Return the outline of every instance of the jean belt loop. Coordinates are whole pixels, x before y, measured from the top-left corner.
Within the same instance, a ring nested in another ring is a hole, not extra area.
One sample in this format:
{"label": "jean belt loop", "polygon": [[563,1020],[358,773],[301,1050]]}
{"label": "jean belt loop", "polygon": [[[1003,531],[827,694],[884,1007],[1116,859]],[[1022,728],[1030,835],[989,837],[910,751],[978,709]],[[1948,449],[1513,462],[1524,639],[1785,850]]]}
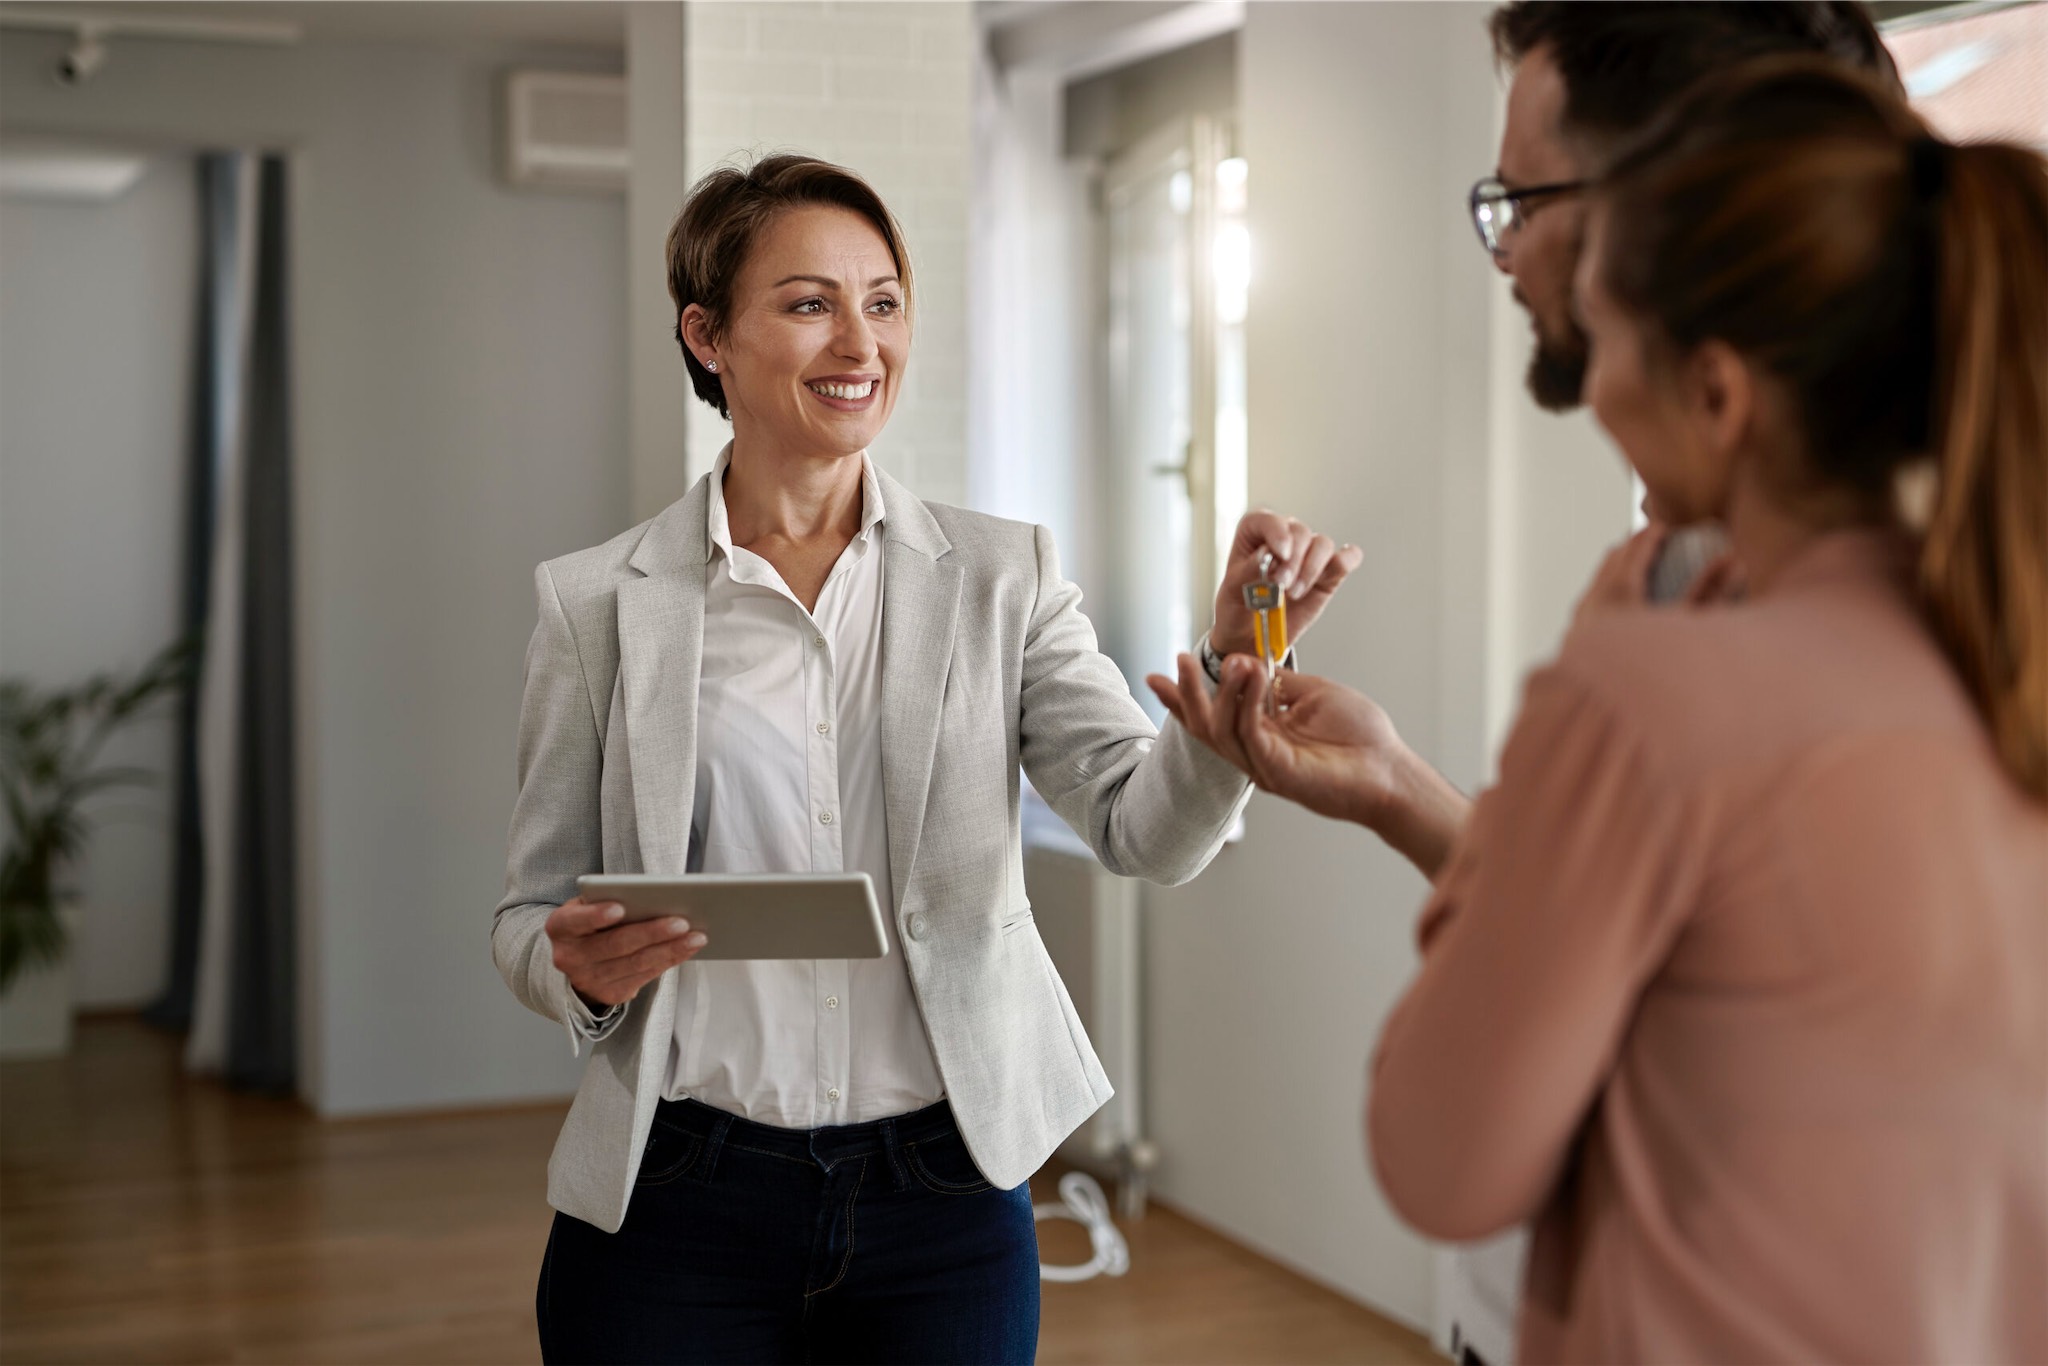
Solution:
{"label": "jean belt loop", "polygon": [[721,1148],[732,1123],[732,1116],[721,1112],[714,1120],[704,1139],[703,1148],[689,1175],[689,1179],[704,1184],[710,1184]]}
{"label": "jean belt loop", "polygon": [[909,1184],[894,1118],[885,1118],[878,1123],[892,1175],[894,1189],[899,1192],[907,1189]]}

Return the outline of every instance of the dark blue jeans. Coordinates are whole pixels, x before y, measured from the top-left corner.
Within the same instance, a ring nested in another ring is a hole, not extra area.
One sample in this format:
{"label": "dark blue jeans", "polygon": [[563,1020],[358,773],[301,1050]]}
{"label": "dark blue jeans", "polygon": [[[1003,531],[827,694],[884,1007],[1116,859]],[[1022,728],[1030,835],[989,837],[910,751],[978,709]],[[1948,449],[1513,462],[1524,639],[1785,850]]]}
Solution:
{"label": "dark blue jeans", "polygon": [[1037,1243],[1028,1186],[997,1191],[974,1166],[945,1102],[893,1120],[805,1131],[765,1127],[688,1100],[660,1104],[623,1226],[615,1235],[558,1212],[536,1290],[540,1337],[545,1362],[1031,1363],[1036,1352],[1040,1291]]}

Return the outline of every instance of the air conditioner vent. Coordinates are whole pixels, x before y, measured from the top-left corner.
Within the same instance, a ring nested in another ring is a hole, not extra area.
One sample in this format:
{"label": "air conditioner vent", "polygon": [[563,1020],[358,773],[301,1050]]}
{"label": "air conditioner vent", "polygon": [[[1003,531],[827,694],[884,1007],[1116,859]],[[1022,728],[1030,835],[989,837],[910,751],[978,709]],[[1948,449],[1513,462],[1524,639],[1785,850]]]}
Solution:
{"label": "air conditioner vent", "polygon": [[628,161],[625,76],[527,70],[510,72],[506,79],[506,177],[517,186],[623,191],[627,183]]}

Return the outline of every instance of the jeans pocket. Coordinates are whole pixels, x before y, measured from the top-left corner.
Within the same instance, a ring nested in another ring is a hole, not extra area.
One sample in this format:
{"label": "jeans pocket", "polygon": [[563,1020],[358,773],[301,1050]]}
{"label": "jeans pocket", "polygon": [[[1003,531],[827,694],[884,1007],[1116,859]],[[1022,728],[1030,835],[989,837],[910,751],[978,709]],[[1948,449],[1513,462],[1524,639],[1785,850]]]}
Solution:
{"label": "jeans pocket", "polygon": [[685,1175],[693,1165],[702,1147],[703,1140],[699,1137],[656,1120],[642,1154],[635,1188],[665,1184]]}
{"label": "jeans pocket", "polygon": [[911,1170],[921,1184],[935,1193],[946,1195],[970,1195],[992,1190],[993,1186],[976,1167],[962,1139],[955,1133],[930,1140],[916,1141],[905,1144],[905,1156]]}

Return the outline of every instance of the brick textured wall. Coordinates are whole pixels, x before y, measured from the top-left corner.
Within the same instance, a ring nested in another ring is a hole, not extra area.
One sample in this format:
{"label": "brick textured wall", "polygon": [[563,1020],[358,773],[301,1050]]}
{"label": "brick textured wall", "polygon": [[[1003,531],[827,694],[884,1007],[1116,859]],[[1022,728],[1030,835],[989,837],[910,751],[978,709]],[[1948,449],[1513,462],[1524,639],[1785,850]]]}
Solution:
{"label": "brick textured wall", "polygon": [[[789,4],[776,0],[698,0],[685,6],[685,130],[690,181],[721,163],[786,150],[816,155],[854,168],[874,184],[906,230],[917,278],[918,312],[909,378],[889,427],[872,453],[878,462],[928,500],[960,504],[966,496],[966,236],[969,210],[970,82],[974,22],[965,0],[921,4],[868,0]],[[692,404],[689,432],[691,464],[701,472],[729,435],[729,428],[704,404]]]}

